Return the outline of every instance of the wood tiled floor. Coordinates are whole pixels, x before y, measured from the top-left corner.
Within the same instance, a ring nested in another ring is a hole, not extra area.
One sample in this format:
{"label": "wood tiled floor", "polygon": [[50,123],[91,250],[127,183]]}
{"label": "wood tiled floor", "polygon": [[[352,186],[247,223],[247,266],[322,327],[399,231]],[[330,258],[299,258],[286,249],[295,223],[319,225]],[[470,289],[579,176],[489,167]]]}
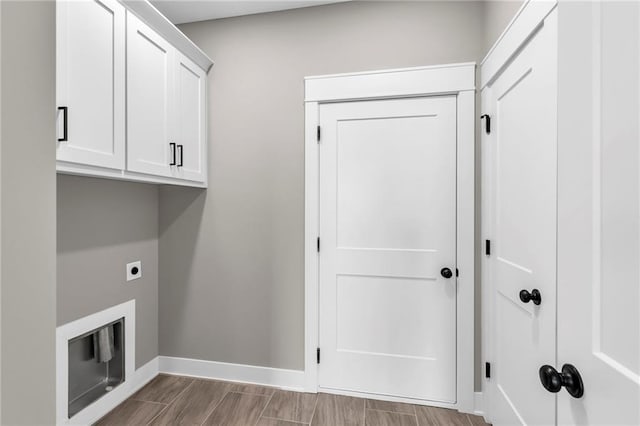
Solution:
{"label": "wood tiled floor", "polygon": [[408,426],[481,426],[486,424],[481,417],[464,414],[451,410],[407,404],[325,394],[310,394],[284,391],[267,387],[166,375],[160,375],[99,421],[98,426],[155,425],[294,426],[298,425],[325,426],[352,425],[365,426],[385,426],[389,425]]}

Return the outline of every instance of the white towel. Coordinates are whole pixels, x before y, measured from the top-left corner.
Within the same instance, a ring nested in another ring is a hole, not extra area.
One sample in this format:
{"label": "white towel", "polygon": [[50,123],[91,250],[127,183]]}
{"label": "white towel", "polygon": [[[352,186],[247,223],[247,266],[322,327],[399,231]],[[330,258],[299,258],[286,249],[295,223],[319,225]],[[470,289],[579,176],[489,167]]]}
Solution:
{"label": "white towel", "polygon": [[93,334],[94,356],[97,362],[109,362],[113,358],[115,350],[114,343],[113,325],[108,326],[104,327]]}

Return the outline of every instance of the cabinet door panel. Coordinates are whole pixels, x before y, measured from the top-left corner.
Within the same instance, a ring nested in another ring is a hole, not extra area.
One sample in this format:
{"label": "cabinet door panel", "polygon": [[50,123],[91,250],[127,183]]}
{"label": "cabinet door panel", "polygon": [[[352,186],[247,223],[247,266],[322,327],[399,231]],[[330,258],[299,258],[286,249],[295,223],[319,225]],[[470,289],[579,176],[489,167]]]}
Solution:
{"label": "cabinet door panel", "polygon": [[181,158],[177,159],[180,166],[175,169],[175,176],[185,179],[203,182],[206,177],[205,159],[206,155],[205,149],[206,131],[206,73],[183,55],[177,51],[175,87],[176,91],[176,110],[175,119],[176,143],[182,146]]}
{"label": "cabinet door panel", "polygon": [[127,18],[127,139],[127,169],[130,171],[170,177],[174,156],[170,143],[172,139],[172,105],[174,48],[165,40],[129,12]]}
{"label": "cabinet door panel", "polygon": [[[125,80],[125,8],[115,0],[86,0],[82,1],[58,1],[57,6],[57,106],[67,106],[67,140],[57,142],[57,160],[116,169],[122,169],[124,165]],[[58,138],[64,138],[64,113],[60,112],[58,116]]]}

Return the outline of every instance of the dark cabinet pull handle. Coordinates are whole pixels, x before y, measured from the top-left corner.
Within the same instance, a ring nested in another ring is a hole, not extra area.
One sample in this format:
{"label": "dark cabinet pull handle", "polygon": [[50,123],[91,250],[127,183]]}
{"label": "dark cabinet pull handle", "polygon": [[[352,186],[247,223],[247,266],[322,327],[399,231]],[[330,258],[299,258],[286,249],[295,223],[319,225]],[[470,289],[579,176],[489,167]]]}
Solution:
{"label": "dark cabinet pull handle", "polygon": [[172,142],[169,144],[172,151],[172,161],[168,164],[171,166],[176,165],[176,144]]}
{"label": "dark cabinet pull handle", "polygon": [[63,115],[63,137],[56,140],[59,142],[64,142],[68,141],[68,107],[66,106],[60,106],[62,107],[58,107],[58,111],[62,111]]}
{"label": "dark cabinet pull handle", "polygon": [[538,289],[534,289],[530,292],[526,290],[521,290],[519,294],[520,299],[523,303],[527,303],[532,300],[535,305],[540,305],[541,303],[541,294]]}
{"label": "dark cabinet pull handle", "polygon": [[564,364],[560,373],[553,367],[549,365],[543,365],[539,370],[539,375],[541,383],[546,390],[553,393],[558,393],[563,386],[573,398],[581,398],[584,393],[584,386],[579,372],[572,364]]}
{"label": "dark cabinet pull handle", "polygon": [[177,165],[178,167],[182,167],[183,165],[183,145],[177,145],[179,152],[179,162]]}

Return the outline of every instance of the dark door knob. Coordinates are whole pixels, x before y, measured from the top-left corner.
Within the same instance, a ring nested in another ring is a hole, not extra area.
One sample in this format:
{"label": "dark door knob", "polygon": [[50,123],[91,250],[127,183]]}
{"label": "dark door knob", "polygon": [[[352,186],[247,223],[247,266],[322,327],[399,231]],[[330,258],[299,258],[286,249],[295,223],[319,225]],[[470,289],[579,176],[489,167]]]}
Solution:
{"label": "dark door knob", "polygon": [[562,387],[565,387],[570,395],[575,398],[579,398],[583,396],[584,392],[584,386],[580,375],[577,369],[572,364],[564,364],[560,373],[553,367],[549,365],[543,365],[539,370],[540,381],[545,389],[550,392],[555,393],[559,392]]}
{"label": "dark door knob", "polygon": [[453,275],[453,274],[451,269],[444,267],[446,268],[442,268],[440,272],[442,277],[443,277],[447,279],[451,278]]}
{"label": "dark door knob", "polygon": [[521,290],[519,294],[519,297],[522,302],[527,303],[532,300],[535,305],[540,305],[541,303],[541,294],[538,289],[534,289],[530,292],[526,290]]}

